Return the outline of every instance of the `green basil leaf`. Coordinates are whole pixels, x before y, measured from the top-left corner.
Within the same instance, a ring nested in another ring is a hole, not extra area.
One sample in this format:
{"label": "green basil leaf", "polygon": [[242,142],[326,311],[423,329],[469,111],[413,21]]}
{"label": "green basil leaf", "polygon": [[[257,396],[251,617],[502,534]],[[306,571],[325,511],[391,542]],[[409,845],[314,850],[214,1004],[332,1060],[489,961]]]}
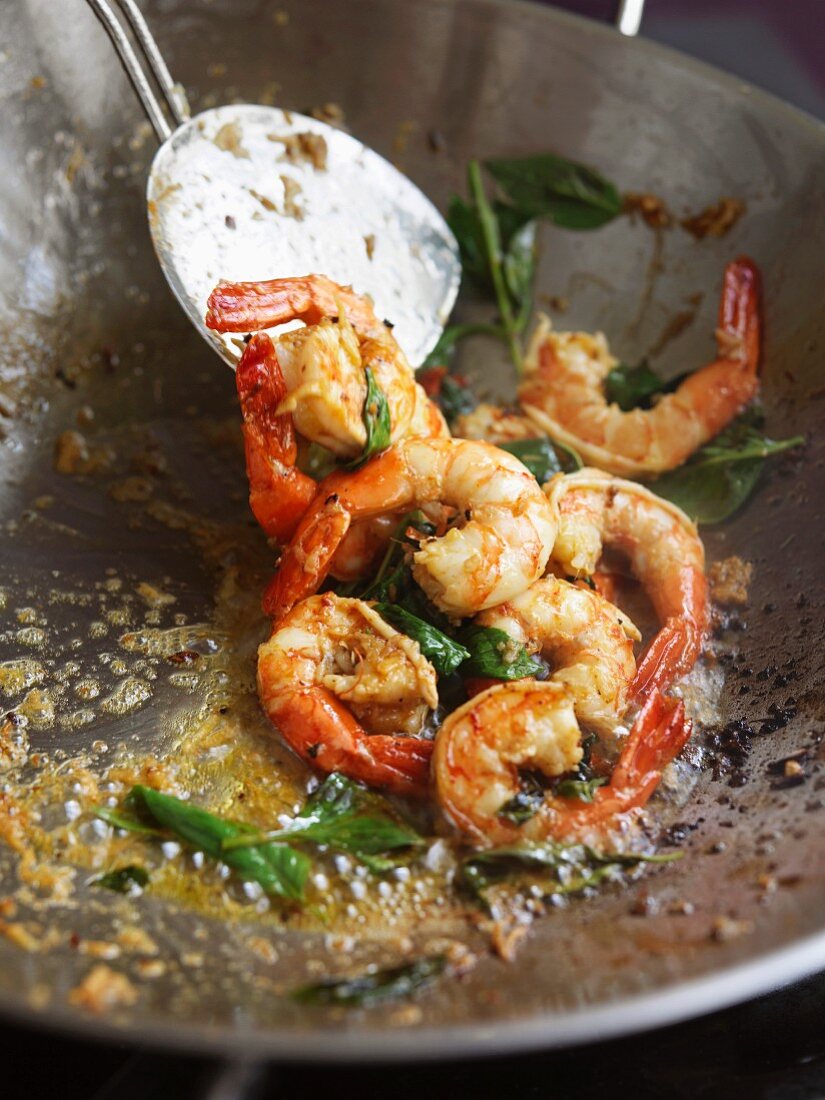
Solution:
{"label": "green basil leaf", "polygon": [[222,847],[222,857],[228,861],[227,855],[256,850],[254,846],[280,841],[308,841],[352,854],[374,870],[384,870],[397,864],[397,860],[377,858],[382,854],[398,849],[419,848],[426,843],[419,833],[399,818],[384,798],[340,773],[330,774],[309,798],[300,812],[290,824],[278,830],[237,835],[227,838]]}
{"label": "green basil leaf", "polygon": [[511,845],[474,852],[464,860],[459,870],[458,883],[480,904],[489,911],[486,891],[493,885],[517,878],[528,870],[545,868],[550,874],[543,887],[547,895],[571,894],[596,885],[621,867],[631,867],[641,863],[666,863],[682,857],[682,852],[660,854],[599,852],[585,845],[567,845],[554,841],[543,841]]}
{"label": "green basil leaf", "polygon": [[122,830],[155,837],[162,835],[162,831],[156,827],[145,823],[133,816],[125,813],[118,809],[114,809],[106,806],[96,806],[92,811],[93,815],[114,827]]}
{"label": "green basil leaf", "polygon": [[608,401],[617,403],[624,412],[635,408],[649,409],[653,403],[651,399],[659,394],[673,393],[691,372],[685,372],[671,379],[665,380],[653,371],[646,360],[642,360],[636,367],[620,364],[609,373],[606,379],[605,391]]}
{"label": "green basil leaf", "polygon": [[761,420],[760,410],[747,411],[714,440],[702,448],[682,467],[664,474],[650,483],[650,489],[679,506],[698,523],[717,524],[729,518],[742,506],[754,491],[767,458],[802,445],[806,441],[802,435],[778,442],[768,438],[756,426]]}
{"label": "green basil leaf", "polygon": [[461,667],[463,677],[479,677],[506,680],[515,680],[537,675],[545,671],[545,666],[538,660],[529,655],[524,646],[516,644],[505,631],[491,627],[471,626],[459,632],[459,640],[470,654]]}
{"label": "green basil leaf", "polygon": [[380,602],[375,605],[375,609],[387,622],[418,643],[422,653],[433,665],[439,675],[449,675],[456,671],[463,661],[470,657],[469,650],[429,623],[399,606]]}
{"label": "green basil leaf", "polygon": [[246,880],[256,882],[269,894],[296,901],[302,898],[305,884],[311,865],[306,855],[283,844],[264,843],[254,847],[226,850],[223,846],[228,839],[249,833],[250,827],[225,820],[190,803],[139,784],[133,788],[128,797],[129,802],[153,822],[172,833],[193,848],[227,864],[242,875]]}
{"label": "green basil leaf", "polygon": [[453,424],[459,416],[466,414],[472,411],[478,403],[476,396],[468,386],[464,385],[447,375],[442,381],[437,403],[449,425]]}
{"label": "green basil leaf", "polygon": [[118,893],[127,894],[133,886],[143,888],[148,884],[150,876],[146,869],[138,865],[130,864],[106,873],[92,880],[90,884],[103,887]]}
{"label": "green basil leaf", "polygon": [[592,803],[597,789],[607,783],[607,779],[603,777],[577,778],[565,778],[555,785],[553,794],[561,797],[576,800],[586,803]]}
{"label": "green basil leaf", "polygon": [[457,196],[453,196],[448,203],[446,219],[459,247],[463,274],[485,289],[492,290],[492,286],[483,231],[478,213],[474,206]]}
{"label": "green basil leaf", "polygon": [[532,218],[546,218],[563,227],[574,229],[596,228],[605,224],[622,212],[622,199],[616,187],[592,168],[552,154],[540,154],[521,158],[499,158],[486,161],[485,166],[517,209]]}
{"label": "green basil leaf", "polygon": [[555,449],[549,438],[545,436],[498,444],[499,448],[512,454],[522,462],[533,475],[539,483],[543,484],[556,474],[563,472]]}
{"label": "green basil leaf", "polygon": [[520,789],[517,795],[505,802],[498,811],[498,816],[515,824],[520,825],[529,820],[538,812],[544,800],[546,792],[544,787],[535,773],[530,771],[520,773]]}
{"label": "green basil leaf", "polygon": [[363,465],[372,457],[389,447],[391,439],[391,419],[388,402],[386,396],[378,385],[371,369],[366,367],[365,374],[367,388],[362,415],[366,433],[366,443],[361,455],[356,459],[344,466],[348,469],[356,469]]}
{"label": "green basil leaf", "polygon": [[350,978],[330,979],[304,986],[292,992],[291,999],[304,1004],[358,1006],[364,1006],[378,1002],[408,997],[423,989],[443,974],[447,966],[446,956],[441,955],[423,957],[402,965],[370,972]]}
{"label": "green basil leaf", "polygon": [[605,390],[607,401],[618,404],[624,412],[639,407],[649,407],[651,397],[662,392],[665,384],[662,378],[652,370],[646,360],[642,360],[637,366],[633,367],[622,363],[609,372],[606,379]]}
{"label": "green basil leaf", "polygon": [[516,231],[506,247],[502,260],[502,267],[505,283],[517,311],[516,324],[517,331],[522,331],[528,322],[532,302],[533,286],[537,256],[536,239],[537,225],[535,221],[529,221]]}

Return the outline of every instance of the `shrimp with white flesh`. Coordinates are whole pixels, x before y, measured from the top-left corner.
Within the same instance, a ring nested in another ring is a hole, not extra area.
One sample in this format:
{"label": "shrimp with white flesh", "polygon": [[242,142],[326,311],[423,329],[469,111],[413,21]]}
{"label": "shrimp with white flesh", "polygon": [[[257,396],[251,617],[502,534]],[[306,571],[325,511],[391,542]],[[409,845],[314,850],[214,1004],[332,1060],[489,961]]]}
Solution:
{"label": "shrimp with white flesh", "polygon": [[613,473],[632,476],[658,473],[678,467],[701,446],[715,437],[757,395],[761,339],[761,280],[757,266],[746,257],[728,263],[724,276],[716,335],[718,350],[716,360],[686,377],[672,393],[661,395],[652,408],[624,411],[616,404],[609,404],[604,391],[605,378],[617,364],[601,334],[551,332],[547,321],[539,325],[526,360],[526,378],[517,391],[524,412],[540,430],[558,441],[576,449],[588,463]]}
{"label": "shrimp with white flesh", "polygon": [[280,561],[279,568],[264,595],[264,610],[275,619],[319,587],[328,573],[331,559],[353,520],[391,512],[404,512],[439,502],[456,512],[456,524],[441,536],[423,539],[413,557],[413,577],[440,610],[457,617],[474,614],[522,593],[543,574],[557,531],[556,506],[543,494],[535,479],[517,458],[486,443],[452,439],[410,439],[398,443],[355,472],[335,472],[325,479]]}
{"label": "shrimp with white flesh", "polygon": [[641,636],[631,621],[609,602],[595,592],[549,575],[537,581],[525,592],[496,607],[483,612],[473,621],[478,625],[500,629],[531,652],[537,652],[552,665],[551,681],[565,685],[572,699],[577,720],[597,733],[611,734],[628,707],[630,688],[636,672],[633,645]]}
{"label": "shrimp with white flesh", "polygon": [[607,784],[595,790],[592,803],[559,796],[549,788],[535,815],[519,825],[499,815],[504,807],[520,792],[520,770],[537,770],[552,780],[575,769],[583,757],[572,695],[563,684],[522,680],[489,688],[450,714],[437,734],[432,766],[438,803],[452,824],[479,846],[495,846],[550,839],[596,843],[617,826],[619,816],[643,807],[658,785],[664,767],[676,757],[689,739],[692,725],[685,719],[683,703],[654,692],[640,711]]}
{"label": "shrimp with white flesh", "polygon": [[258,650],[258,691],[264,710],[289,746],[313,768],[326,773],[338,771],[367,784],[403,795],[423,796],[427,793],[432,741],[418,737],[438,702],[435,671],[420,651],[418,643],[388,625],[368,603],[327,593],[306,599],[277,623],[270,638]]}
{"label": "shrimp with white flesh", "polygon": [[642,584],[662,626],[640,660],[631,693],[638,700],[655,688],[663,689],[692,668],[701,652],[709,623],[709,602],[704,567],[704,547],[693,522],[679,508],[640,485],[586,467],[570,475],[557,475],[544,488],[559,513],[559,530],[552,554],[553,560],[568,576],[590,576],[595,571],[604,546],[614,549],[627,557],[632,574]]}
{"label": "shrimp with white flesh", "polygon": [[[350,459],[360,455],[367,440],[363,414],[367,391],[366,369],[370,369],[389,406],[392,442],[406,434],[420,397],[417,393],[413,371],[388,326],[377,319],[368,300],[320,275],[273,281],[268,285],[267,311],[259,312],[260,299],[250,290],[265,284],[219,284],[210,297],[206,326],[222,331],[239,331],[232,318],[245,317],[241,331],[257,330],[299,319],[305,326],[285,333],[276,340],[276,353],[287,391],[276,412],[292,414],[298,434],[325,447],[339,458]],[[241,302],[247,294],[255,307],[230,309],[226,302],[231,290]]]}
{"label": "shrimp with white flesh", "polygon": [[516,412],[488,403],[480,403],[472,411],[459,415],[453,423],[454,434],[460,438],[486,441],[498,445],[534,438],[538,435],[536,425],[527,417]]}
{"label": "shrimp with white flesh", "polygon": [[[282,294],[293,307],[301,306],[311,326],[285,334],[275,344],[266,333],[255,333],[246,344],[236,371],[236,382],[241,405],[251,509],[267,535],[283,541],[289,538],[314,495],[315,481],[296,467],[296,429],[306,439],[324,446],[340,457],[356,456],[364,447],[363,404],[366,396],[365,367],[369,366],[389,402],[393,438],[405,436],[446,437],[450,434],[442,414],[414,379],[411,369],[387,327],[376,320],[367,301],[319,276],[309,280],[280,280]],[[337,552],[331,571],[341,581],[363,576],[386,547],[385,527],[379,518],[352,532]],[[339,291],[358,321],[375,334],[359,341],[346,319],[335,323],[321,315]],[[309,283],[306,300],[290,297],[290,283]]]}

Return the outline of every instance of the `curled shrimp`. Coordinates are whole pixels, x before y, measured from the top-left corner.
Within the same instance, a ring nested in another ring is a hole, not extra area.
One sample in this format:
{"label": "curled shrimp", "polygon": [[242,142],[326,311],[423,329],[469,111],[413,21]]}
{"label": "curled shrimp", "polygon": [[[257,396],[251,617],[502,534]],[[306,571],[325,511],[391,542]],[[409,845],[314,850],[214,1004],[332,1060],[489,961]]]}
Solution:
{"label": "curled shrimp", "polygon": [[603,387],[607,375],[617,365],[602,335],[551,332],[546,322],[539,326],[527,358],[528,376],[519,388],[519,398],[525,413],[549,436],[575,448],[587,462],[616,474],[639,475],[658,473],[681,465],[695,450],[718,434],[757,394],[761,336],[761,279],[755,263],[743,257],[726,266],[720,303],[717,333],[718,359],[685,378],[673,393],[662,395],[652,409],[623,411],[616,404],[608,404]]}
{"label": "curled shrimp", "polygon": [[[281,336],[276,345],[266,333],[255,333],[245,347],[235,376],[241,404],[251,508],[267,535],[283,541],[289,538],[314,495],[315,482],[296,467],[296,428],[303,437],[345,457],[360,453],[367,437],[362,415],[366,393],[365,366],[370,368],[389,403],[393,438],[404,436],[438,437],[450,435],[442,414],[415,381],[411,369],[387,327],[377,321],[368,301],[318,275],[307,279],[275,281],[282,321],[298,315],[310,326]],[[339,548],[332,566],[333,575],[345,581],[363,575],[387,545],[380,519],[357,526]],[[368,334],[361,339],[347,319],[334,322],[324,314],[342,306]],[[238,295],[249,284],[234,284]],[[220,287],[212,296],[222,300]],[[221,326],[212,312],[213,325]]]}
{"label": "curled shrimp", "polygon": [[501,629],[530,651],[538,652],[554,666],[550,679],[566,687],[572,699],[577,719],[596,732],[610,734],[623,716],[629,701],[629,692],[636,670],[632,641],[640,639],[639,632],[628,618],[595,592],[549,575],[538,581],[525,592],[496,607],[483,612],[475,620],[479,625]]}
{"label": "curled shrimp", "polygon": [[258,658],[258,691],[265,712],[292,749],[312,767],[327,773],[335,771],[399,794],[422,796],[427,790],[432,742],[415,736],[422,731],[430,711],[438,705],[435,671],[413,640],[391,628],[367,603],[327,593],[306,599],[277,624],[269,640],[260,647]]}
{"label": "curled shrimp", "polygon": [[296,430],[305,438],[323,446],[340,458],[355,458],[362,452],[367,438],[363,415],[367,391],[366,369],[370,370],[389,407],[392,442],[406,435],[423,393],[419,394],[412,369],[388,326],[377,319],[368,300],[318,274],[300,278],[274,280],[268,283],[219,284],[210,297],[206,325],[221,331],[257,330],[295,320],[304,321],[304,327],[285,332],[277,339],[277,356],[287,391],[276,412],[292,413]]}
{"label": "curled shrimp", "polygon": [[330,560],[353,520],[381,514],[407,511],[438,502],[454,509],[458,521],[443,536],[424,539],[413,556],[413,577],[438,608],[457,617],[473,614],[519,594],[543,574],[557,530],[555,506],[545,497],[534,478],[516,458],[486,443],[452,439],[408,439],[392,447],[354,473],[335,472],[321,483],[317,496],[303,518],[264,597],[264,610],[276,618],[319,587],[328,572]]}
{"label": "curled shrimp", "polygon": [[662,625],[639,664],[631,691],[637,700],[655,688],[664,689],[676,678],[690,671],[700,654],[709,622],[709,603],[704,568],[704,547],[693,522],[678,507],[635,482],[627,481],[587,467],[572,474],[555,476],[544,489],[559,511],[559,533],[553,549],[553,560],[570,576],[591,576],[606,546],[627,555],[632,573],[643,586]]}
{"label": "curled shrimp", "polygon": [[658,785],[664,767],[676,757],[689,739],[691,727],[681,702],[654,692],[640,712],[607,784],[595,790],[592,803],[561,797],[549,790],[535,815],[519,826],[500,816],[503,807],[519,793],[519,769],[539,770],[551,780],[575,769],[583,756],[572,697],[564,685],[552,682],[519,681],[489,688],[450,714],[437,734],[432,770],[439,804],[450,821],[478,845],[506,845],[521,841],[597,839],[617,824],[617,817],[644,806]]}

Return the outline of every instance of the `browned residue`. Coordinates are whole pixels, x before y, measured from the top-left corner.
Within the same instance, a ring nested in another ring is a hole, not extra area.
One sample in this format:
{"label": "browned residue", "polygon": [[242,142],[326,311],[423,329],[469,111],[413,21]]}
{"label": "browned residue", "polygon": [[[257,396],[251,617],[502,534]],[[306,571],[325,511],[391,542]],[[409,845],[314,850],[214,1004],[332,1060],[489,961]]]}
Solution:
{"label": "browned residue", "polygon": [[294,179],[285,175],[280,176],[284,189],[283,212],[286,216],[295,218],[297,220],[302,220],[304,216],[304,211],[297,201],[297,196],[301,194],[302,190],[301,185]]}
{"label": "browned residue", "polygon": [[321,171],[326,170],[328,150],[326,141],[322,135],[309,131],[281,136],[274,134],[267,134],[268,140],[283,144],[284,152],[281,159],[296,165],[307,163],[311,164],[316,170]]}
{"label": "browned residue", "polygon": [[715,203],[710,205],[696,215],[686,217],[680,221],[681,226],[699,240],[707,237],[720,238],[729,232],[746,211],[746,204],[741,200],[728,197],[723,197]]}
{"label": "browned residue", "polygon": [[753,564],[735,555],[712,563],[708,572],[711,594],[714,601],[723,605],[745,606],[748,601],[748,589],[753,573]]}
{"label": "browned residue", "polygon": [[242,132],[238,121],[230,121],[221,126],[213,138],[214,144],[220,149],[229,153],[239,159],[249,159],[249,154],[242,144]]}
{"label": "browned residue", "polygon": [[491,945],[494,951],[506,962],[514,962],[519,946],[527,934],[528,926],[521,924],[513,925],[503,921],[496,921],[493,925],[491,932]]}
{"label": "browned residue", "polygon": [[112,452],[108,448],[91,446],[84,435],[78,431],[69,429],[60,434],[55,441],[54,454],[54,468],[57,473],[71,475],[86,475],[106,468],[113,460]]}
{"label": "browned residue", "polygon": [[79,984],[70,991],[68,997],[69,1003],[97,1015],[102,1014],[114,1008],[134,1005],[138,999],[138,991],[131,981],[123,974],[116,971],[104,964],[99,964],[93,968]]}
{"label": "browned residue", "polygon": [[650,228],[659,229],[669,228],[673,223],[673,218],[663,199],[655,195],[648,193],[627,192],[623,198],[623,210],[632,217],[638,215]]}

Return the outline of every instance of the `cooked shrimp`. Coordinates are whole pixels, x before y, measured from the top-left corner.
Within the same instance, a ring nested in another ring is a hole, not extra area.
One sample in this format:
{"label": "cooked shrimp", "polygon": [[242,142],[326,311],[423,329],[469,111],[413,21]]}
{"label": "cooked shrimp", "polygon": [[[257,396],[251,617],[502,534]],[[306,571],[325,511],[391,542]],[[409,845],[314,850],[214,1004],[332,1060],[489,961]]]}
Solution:
{"label": "cooked shrimp", "polygon": [[632,642],[641,638],[633,623],[610,603],[595,592],[549,575],[534,584],[525,592],[496,607],[482,612],[475,620],[479,625],[501,629],[531,652],[538,652],[555,667],[550,680],[566,686],[572,699],[577,719],[596,732],[611,733],[624,714],[629,700],[629,690],[636,671]]}
{"label": "cooked shrimp", "polygon": [[631,692],[636,699],[655,688],[663,689],[677,677],[691,670],[700,653],[709,622],[709,606],[704,568],[704,549],[693,522],[677,507],[638,484],[586,468],[569,475],[558,475],[544,488],[559,511],[559,533],[553,549],[553,560],[570,576],[590,576],[595,570],[604,546],[614,548],[628,557],[631,571],[644,588],[662,625],[639,664]]}
{"label": "cooked shrimp", "polygon": [[[406,435],[420,399],[412,370],[389,327],[376,318],[369,302],[322,276],[309,276],[305,278],[276,280],[268,284],[220,284],[210,298],[207,326],[233,332],[238,328],[221,320],[241,314],[249,323],[239,327],[259,329],[297,319],[305,322],[305,326],[282,334],[277,341],[277,356],[287,390],[277,409],[277,413],[292,413],[296,430],[305,438],[323,446],[340,458],[355,458],[362,452],[366,439],[363,411],[367,392],[366,369],[371,371],[389,406],[392,442]],[[269,312],[265,314],[221,307],[232,291],[242,299],[249,287],[257,288],[268,286]]]}
{"label": "cooked shrimp", "polygon": [[288,539],[314,496],[316,489],[316,482],[296,467],[297,444],[292,416],[277,411],[286,395],[286,386],[272,340],[264,332],[253,335],[244,349],[236,371],[236,383],[243,419],[243,431],[251,510],[268,536],[281,540]]}
{"label": "cooked shrimp", "polygon": [[488,403],[480,403],[475,409],[456,418],[453,425],[455,435],[460,438],[486,441],[498,445],[536,437],[536,426],[528,417],[507,409]]}
{"label": "cooked shrimp", "polygon": [[684,462],[696,449],[716,436],[757,394],[761,327],[760,274],[754,262],[742,257],[726,266],[717,328],[718,359],[687,377],[673,393],[662,395],[652,409],[623,411],[615,404],[608,404],[602,387],[606,377],[617,364],[601,334],[552,333],[547,322],[540,324],[527,358],[528,375],[518,390],[524,412],[549,436],[575,448],[587,462],[613,473],[629,475],[651,474],[675,468]]}
{"label": "cooked shrimp", "polygon": [[590,804],[548,792],[536,814],[519,826],[499,816],[503,807],[519,793],[519,769],[539,770],[551,780],[575,769],[582,757],[579,728],[574,713],[574,701],[565,686],[552,682],[519,681],[489,688],[449,715],[437,735],[432,767],[438,800],[449,821],[479,845],[500,845],[551,838],[561,840],[581,839],[595,842],[616,824],[617,816],[642,807],[659,784],[663,768],[678,755],[692,732],[681,702],[654,692],[642,709],[628,737],[608,784],[597,789]]}
{"label": "cooked shrimp", "polygon": [[298,318],[310,326],[322,320],[338,317],[342,308],[353,327],[365,334],[372,333],[380,324],[368,299],[322,275],[312,275],[255,282],[220,282],[210,294],[205,321],[208,328],[221,332],[249,332],[273,327]]}
{"label": "cooked shrimp", "polygon": [[391,628],[367,603],[327,593],[306,599],[277,624],[271,637],[258,650],[258,691],[264,710],[290,747],[311,766],[324,772],[340,771],[354,779],[401,794],[420,795],[426,794],[433,742],[414,736],[422,731],[430,711],[438,705],[435,671],[413,640]]}
{"label": "cooked shrimp", "polygon": [[543,574],[557,530],[555,507],[542,493],[533,477],[515,457],[486,443],[449,439],[424,440],[412,439],[396,444],[355,473],[336,472],[325,479],[281,560],[279,568],[264,596],[264,609],[274,618],[317,589],[328,573],[330,560],[352,520],[386,513],[406,511],[437,502],[456,510],[458,523],[442,536],[423,540],[413,557],[413,576],[440,610],[461,617],[491,607],[524,591]]}

